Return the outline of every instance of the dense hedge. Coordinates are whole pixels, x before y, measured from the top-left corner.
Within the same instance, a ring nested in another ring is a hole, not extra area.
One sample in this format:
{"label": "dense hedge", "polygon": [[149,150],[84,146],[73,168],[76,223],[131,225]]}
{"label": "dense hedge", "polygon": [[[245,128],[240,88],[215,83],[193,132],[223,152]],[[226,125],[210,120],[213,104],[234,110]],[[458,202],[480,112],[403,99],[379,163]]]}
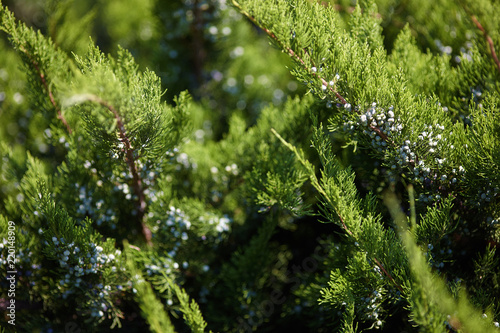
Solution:
{"label": "dense hedge", "polygon": [[0,120],[0,258],[2,275],[0,301],[6,331],[33,332],[180,331],[213,332],[287,331],[486,332],[498,330],[500,296],[498,254],[500,207],[500,66],[499,3],[485,1],[393,1],[209,0],[155,1],[123,0],[97,1],[54,0],[45,2],[5,1],[0,12]]}

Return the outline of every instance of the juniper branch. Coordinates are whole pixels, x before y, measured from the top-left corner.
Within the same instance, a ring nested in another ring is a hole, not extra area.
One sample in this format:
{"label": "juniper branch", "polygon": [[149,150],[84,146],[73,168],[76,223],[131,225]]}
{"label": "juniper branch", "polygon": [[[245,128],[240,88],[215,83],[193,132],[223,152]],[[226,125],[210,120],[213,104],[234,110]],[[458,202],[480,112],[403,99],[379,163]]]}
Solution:
{"label": "juniper branch", "polygon": [[40,80],[45,91],[47,92],[50,102],[56,111],[57,117],[63,124],[70,135],[72,133],[72,129],[63,115],[60,107],[56,101],[48,82],[48,79],[35,55],[29,52],[28,48],[26,46],[27,40],[20,31],[27,28],[23,24],[17,23],[12,13],[7,8],[2,5],[0,0],[0,29],[10,35],[10,39],[15,49],[16,49],[26,56],[27,60],[34,68]]}
{"label": "juniper branch", "polygon": [[126,156],[126,161],[133,178],[133,186],[134,192],[138,198],[136,206],[138,213],[138,227],[142,234],[148,245],[152,245],[152,233],[148,226],[144,223],[144,219],[146,210],[146,202],[143,183],[137,167],[137,159],[135,156],[135,151],[131,144],[130,140],[128,137],[126,129],[121,116],[116,108],[108,102],[94,95],[88,95],[89,100],[99,104],[108,109],[113,115],[116,121],[119,132],[120,140],[124,145]]}
{"label": "juniper branch", "polygon": [[[339,92],[335,90],[333,86],[329,85],[325,78],[321,76],[306,65],[305,61],[293,50],[289,47],[284,45],[284,43],[271,31],[258,22],[251,14],[244,10],[241,6],[236,0],[232,0],[233,5],[246,17],[254,24],[264,31],[267,35],[279,45],[281,49],[285,51],[290,57],[302,65],[307,71],[311,75],[316,78],[320,80],[323,86],[327,87],[338,99],[344,106],[348,104],[346,100]],[[370,128],[378,134],[384,141],[389,142],[392,146],[396,146],[394,142],[387,137],[380,129],[375,126],[370,126]]]}
{"label": "juniper branch", "polygon": [[234,0],[232,0],[233,5],[238,8],[238,10],[254,24],[264,31],[267,35],[279,45],[285,52],[289,54],[291,58],[300,63],[308,72],[310,74],[320,80],[324,86],[328,87],[331,92],[338,98],[343,105],[348,104],[344,97],[331,86],[329,86],[327,81],[316,72],[313,72],[311,68],[308,67],[303,59],[293,50],[289,47],[285,46],[283,42],[277,38],[277,36],[271,31],[258,22],[255,18],[242,8],[241,5]]}
{"label": "juniper branch", "polygon": [[[295,147],[289,143],[283,138],[272,128],[271,131],[287,148],[293,152],[298,159],[301,164],[306,168],[309,174],[313,187],[317,190],[333,209],[338,217],[341,223],[343,230],[352,237],[354,236],[353,232],[346,225],[341,213],[338,210],[331,197],[327,195],[326,191],[324,189],[320,184],[316,176],[312,165],[307,161],[303,157]],[[393,277],[385,268],[379,260],[375,257],[372,258],[376,264],[380,269],[401,293],[405,293],[404,292],[403,288],[397,283]]]}

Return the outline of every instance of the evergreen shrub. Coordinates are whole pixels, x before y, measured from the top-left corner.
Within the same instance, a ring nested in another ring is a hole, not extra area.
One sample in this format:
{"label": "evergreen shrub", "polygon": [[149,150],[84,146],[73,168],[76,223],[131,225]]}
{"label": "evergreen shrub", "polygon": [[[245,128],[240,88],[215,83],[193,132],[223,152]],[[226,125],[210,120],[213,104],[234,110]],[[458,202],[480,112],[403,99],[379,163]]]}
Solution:
{"label": "evergreen shrub", "polygon": [[500,313],[499,247],[500,193],[500,3],[493,1],[366,0],[356,1],[255,0],[99,1],[52,0],[44,2],[6,1],[0,8],[0,219],[0,239],[2,331],[26,332],[272,332],[291,331],[314,332],[497,332]]}

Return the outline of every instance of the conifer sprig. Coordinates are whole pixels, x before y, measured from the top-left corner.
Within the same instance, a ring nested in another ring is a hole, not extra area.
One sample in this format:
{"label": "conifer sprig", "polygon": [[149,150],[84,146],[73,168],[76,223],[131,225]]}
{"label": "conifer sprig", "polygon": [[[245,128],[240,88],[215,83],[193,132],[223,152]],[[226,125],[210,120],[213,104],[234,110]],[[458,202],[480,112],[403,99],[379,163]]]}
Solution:
{"label": "conifer sprig", "polygon": [[[232,0],[233,5],[246,17],[254,24],[264,31],[278,46],[294,60],[298,62],[309,74],[319,80],[322,84],[322,89],[328,90],[335,95],[335,96],[344,107],[349,110],[353,110],[351,106],[338,90],[336,89],[333,81],[329,82],[322,76],[318,73],[316,66],[308,67],[304,59],[300,57],[298,53],[294,51],[291,47],[285,45],[285,43],[278,38],[275,33],[270,30],[244,9],[236,0]],[[368,125],[369,128],[382,138],[382,140],[395,147],[396,145],[381,129],[376,126]],[[303,49],[304,54],[309,56],[309,60],[313,63],[314,60],[309,55],[306,49]],[[355,108],[354,112],[356,112]]]}
{"label": "conifer sprig", "polygon": [[[46,74],[52,70],[49,67],[55,67],[62,64],[66,58],[62,52],[53,44],[51,40],[31,30],[23,23],[16,20],[12,13],[0,3],[0,29],[9,34],[12,43],[23,55],[27,66],[33,68],[52,106],[57,113],[57,117],[63,124],[70,135],[72,133],[72,129],[63,114],[61,108],[57,102],[51,87],[53,78]],[[48,48],[54,48],[54,53],[51,57],[47,57],[43,53],[37,52],[37,48],[41,46]],[[54,60],[55,57],[63,59]],[[52,68],[53,71],[58,69]],[[63,70],[61,67],[59,70]]]}
{"label": "conifer sprig", "polygon": [[[485,314],[483,314],[470,303],[465,292],[461,291],[455,296],[450,295],[448,287],[442,278],[431,272],[426,259],[416,242],[408,223],[408,219],[401,209],[399,200],[393,192],[388,191],[384,197],[384,202],[387,206],[400,234],[401,239],[405,246],[405,251],[407,252],[415,282],[413,283],[421,287],[425,298],[424,302],[433,307],[443,314],[448,316],[448,322],[451,328],[457,331],[472,332],[498,332],[491,319]],[[413,191],[410,187],[408,190]]]}
{"label": "conifer sprig", "polygon": [[[273,129],[271,129],[272,133],[289,149],[293,152],[299,161],[306,169],[309,175],[310,180],[314,187],[335,213],[340,221],[343,229],[350,237],[356,238],[355,234],[347,225],[344,217],[340,209],[339,210],[340,203],[335,201],[327,192],[316,176],[314,168],[310,162],[306,160],[301,151],[300,151],[294,146],[289,143],[283,138]],[[377,258],[373,256],[373,260],[383,273],[389,280],[401,293],[406,293],[402,287],[394,278],[391,274]],[[322,177],[326,177],[325,173]]]}
{"label": "conifer sprig", "polygon": [[[243,9],[239,3],[235,0],[231,0],[235,7],[253,23],[260,28],[275,42],[293,59],[298,62],[314,77],[320,80],[322,84],[330,90],[339,100],[344,106],[348,103],[343,96],[331,85],[327,81],[324,77],[320,76],[317,72],[307,66],[304,60],[291,48],[287,46],[271,31],[263,25],[258,22],[253,16]],[[306,55],[308,53],[304,50]]]}

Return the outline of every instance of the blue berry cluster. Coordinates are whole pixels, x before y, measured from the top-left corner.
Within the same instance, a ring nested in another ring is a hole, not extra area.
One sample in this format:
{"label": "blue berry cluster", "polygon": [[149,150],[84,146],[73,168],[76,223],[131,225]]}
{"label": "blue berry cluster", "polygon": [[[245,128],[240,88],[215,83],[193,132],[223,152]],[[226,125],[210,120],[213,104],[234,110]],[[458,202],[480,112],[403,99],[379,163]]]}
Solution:
{"label": "blue berry cluster", "polygon": [[124,270],[121,266],[119,262],[121,255],[121,250],[115,250],[114,253],[105,253],[102,247],[94,243],[89,243],[86,249],[82,249],[73,242],[69,243],[62,237],[60,238],[53,236],[51,242],[55,249],[56,258],[62,271],[62,277],[59,281],[59,288],[62,298],[66,299],[73,294],[79,294],[83,289],[89,293],[86,297],[89,302],[82,302],[82,307],[78,309],[92,318],[100,320],[104,319],[106,314],[112,307],[111,295],[116,289],[102,283],[102,274],[107,268],[114,272],[118,270]]}
{"label": "blue berry cluster", "polygon": [[82,277],[91,274],[98,274],[104,266],[116,264],[116,258],[122,254],[118,249],[114,254],[107,254],[103,253],[103,248],[93,243],[88,244],[88,248],[85,252],[72,242],[73,243],[67,243],[64,238],[52,237],[52,243],[56,250],[57,260],[61,268],[67,271],[64,278],[59,281],[60,286],[69,286],[80,287],[83,281]]}

